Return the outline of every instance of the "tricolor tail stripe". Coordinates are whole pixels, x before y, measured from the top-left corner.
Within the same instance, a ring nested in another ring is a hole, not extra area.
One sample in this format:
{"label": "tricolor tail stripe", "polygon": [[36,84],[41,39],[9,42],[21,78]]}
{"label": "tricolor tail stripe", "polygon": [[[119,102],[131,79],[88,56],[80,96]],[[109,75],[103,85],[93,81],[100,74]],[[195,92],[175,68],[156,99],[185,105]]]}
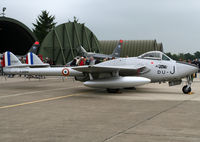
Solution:
{"label": "tricolor tail stripe", "polygon": [[10,52],[7,52],[8,56],[7,54],[8,62],[8,66],[12,65],[11,64],[10,57]]}
{"label": "tricolor tail stripe", "polygon": [[10,66],[11,65],[10,58],[10,52],[5,52],[5,66]]}
{"label": "tricolor tail stripe", "polygon": [[26,58],[26,63],[30,65],[33,65],[34,61],[33,63],[33,53],[31,52],[29,53],[28,54]]}
{"label": "tricolor tail stripe", "polygon": [[2,67],[5,67],[5,54],[3,54],[3,60],[1,62]]}
{"label": "tricolor tail stripe", "polygon": [[30,53],[30,60],[32,66],[33,64],[33,55],[31,51]]}
{"label": "tricolor tail stripe", "polygon": [[26,64],[28,64],[28,55],[26,55]]}

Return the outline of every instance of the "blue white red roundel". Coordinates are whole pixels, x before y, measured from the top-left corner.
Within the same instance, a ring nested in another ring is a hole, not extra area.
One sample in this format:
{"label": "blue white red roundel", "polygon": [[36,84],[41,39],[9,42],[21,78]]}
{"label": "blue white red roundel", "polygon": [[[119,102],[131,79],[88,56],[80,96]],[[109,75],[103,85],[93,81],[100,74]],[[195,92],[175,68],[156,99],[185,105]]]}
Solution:
{"label": "blue white red roundel", "polygon": [[65,68],[62,70],[63,77],[64,76],[68,76],[69,74],[69,69]]}

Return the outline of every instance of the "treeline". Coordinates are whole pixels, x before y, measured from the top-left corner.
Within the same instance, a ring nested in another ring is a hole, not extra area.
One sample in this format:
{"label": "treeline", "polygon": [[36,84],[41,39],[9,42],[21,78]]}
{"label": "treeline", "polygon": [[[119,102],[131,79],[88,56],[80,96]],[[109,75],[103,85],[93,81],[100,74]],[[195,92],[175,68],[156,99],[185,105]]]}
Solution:
{"label": "treeline", "polygon": [[169,53],[171,52],[166,53],[166,55],[175,60],[180,61],[180,60],[183,61],[192,61],[196,59],[200,59],[200,52],[198,51],[193,54],[188,53],[184,54],[183,53],[175,54]]}

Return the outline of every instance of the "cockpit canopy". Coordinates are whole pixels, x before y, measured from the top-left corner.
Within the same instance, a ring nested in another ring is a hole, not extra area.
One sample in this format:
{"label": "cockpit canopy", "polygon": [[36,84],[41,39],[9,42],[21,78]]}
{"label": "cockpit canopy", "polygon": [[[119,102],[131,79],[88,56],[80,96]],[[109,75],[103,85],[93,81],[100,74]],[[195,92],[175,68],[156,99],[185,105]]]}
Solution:
{"label": "cockpit canopy", "polygon": [[139,58],[147,59],[160,60],[164,60],[168,61],[172,60],[172,59],[168,57],[168,56],[163,53],[159,51],[152,51],[145,53],[139,56]]}

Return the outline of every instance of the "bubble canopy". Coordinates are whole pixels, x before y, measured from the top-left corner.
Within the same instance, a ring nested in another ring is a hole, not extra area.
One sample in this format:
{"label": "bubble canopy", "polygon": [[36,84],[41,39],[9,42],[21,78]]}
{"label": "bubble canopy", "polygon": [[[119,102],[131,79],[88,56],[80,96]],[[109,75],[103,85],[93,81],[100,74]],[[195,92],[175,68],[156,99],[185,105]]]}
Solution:
{"label": "bubble canopy", "polygon": [[158,51],[151,51],[146,53],[145,53],[139,56],[139,58],[148,59],[160,60],[164,60],[169,61],[173,59],[170,58],[162,52]]}

